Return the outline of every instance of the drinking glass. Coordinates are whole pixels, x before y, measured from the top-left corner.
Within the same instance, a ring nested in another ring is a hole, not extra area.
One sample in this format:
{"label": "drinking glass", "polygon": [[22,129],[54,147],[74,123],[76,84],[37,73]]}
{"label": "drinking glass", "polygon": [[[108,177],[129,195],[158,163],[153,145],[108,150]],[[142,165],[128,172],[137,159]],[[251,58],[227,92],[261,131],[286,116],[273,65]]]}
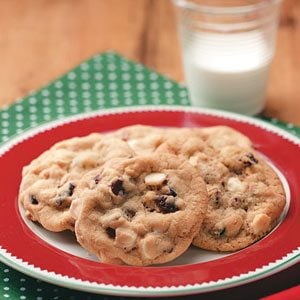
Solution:
{"label": "drinking glass", "polygon": [[280,7],[280,0],[194,0],[173,0],[177,11],[178,26],[182,49],[182,53],[185,76],[191,100],[192,105],[227,110],[249,115],[253,115],[260,112],[264,108],[266,91],[270,68],[274,54]]}

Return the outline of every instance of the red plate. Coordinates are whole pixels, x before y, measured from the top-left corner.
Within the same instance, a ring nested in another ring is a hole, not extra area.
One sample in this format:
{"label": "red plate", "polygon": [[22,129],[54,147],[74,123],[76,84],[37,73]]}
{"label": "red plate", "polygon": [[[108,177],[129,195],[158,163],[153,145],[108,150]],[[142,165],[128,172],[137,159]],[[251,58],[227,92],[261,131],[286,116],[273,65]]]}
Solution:
{"label": "red plate", "polygon": [[[100,112],[80,115],[42,126],[21,135],[0,148],[0,173],[1,195],[0,226],[0,259],[5,263],[31,276],[56,284],[76,289],[105,294],[120,295],[160,296],[199,293],[242,284],[268,276],[300,261],[300,234],[294,234],[300,232],[300,180],[299,139],[278,128],[261,121],[225,112],[178,107],[140,107],[136,108],[108,110]],[[256,148],[271,160],[275,166],[287,180],[291,195],[290,207],[282,223],[267,237],[247,248],[231,255],[203,262],[173,266],[145,267],[116,266],[97,262],[73,255],[49,244],[35,234],[25,223],[20,214],[17,202],[22,167],[58,141],[76,136],[83,136],[93,132],[104,132],[114,130],[131,124],[144,124],[158,126],[197,127],[220,125],[228,125],[247,135],[254,143]]]}

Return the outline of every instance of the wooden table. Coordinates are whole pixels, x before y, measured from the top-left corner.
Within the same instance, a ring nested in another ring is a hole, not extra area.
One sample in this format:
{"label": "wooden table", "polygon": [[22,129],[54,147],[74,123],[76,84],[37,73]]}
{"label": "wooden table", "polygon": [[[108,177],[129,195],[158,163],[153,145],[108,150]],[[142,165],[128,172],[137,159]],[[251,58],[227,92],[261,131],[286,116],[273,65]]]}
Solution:
{"label": "wooden table", "polygon": [[[23,0],[0,0],[0,57],[1,61],[0,76],[0,107],[13,102],[18,98],[25,96],[30,91],[36,89],[63,73],[90,56],[108,49],[112,49],[128,57],[144,64],[179,81],[183,81],[183,74],[180,56],[180,48],[176,31],[174,9],[170,0]],[[269,84],[267,105],[265,113],[270,116],[300,125],[300,0],[285,0],[282,9],[282,14],[278,38],[278,46]]]}

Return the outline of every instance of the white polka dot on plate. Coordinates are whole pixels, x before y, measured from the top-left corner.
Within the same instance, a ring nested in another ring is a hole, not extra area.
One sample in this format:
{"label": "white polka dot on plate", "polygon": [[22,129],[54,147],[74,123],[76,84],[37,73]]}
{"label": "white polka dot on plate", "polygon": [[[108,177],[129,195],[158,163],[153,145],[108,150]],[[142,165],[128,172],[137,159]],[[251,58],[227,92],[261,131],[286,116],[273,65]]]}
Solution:
{"label": "white polka dot on plate", "polygon": [[104,106],[105,104],[105,100],[101,99],[99,99],[98,101],[97,99],[97,104],[100,106]]}
{"label": "white polka dot on plate", "polygon": [[143,65],[138,63],[139,64],[135,64],[135,66],[134,66],[136,71],[141,71],[145,68],[144,67]]}
{"label": "white polka dot on plate", "polygon": [[68,72],[67,78],[70,80],[74,80],[77,76],[75,72],[70,72],[69,74]]}
{"label": "white polka dot on plate", "polygon": [[29,101],[29,103],[33,105],[37,103],[37,99],[34,97],[30,97],[28,101]]}
{"label": "white polka dot on plate", "polygon": [[187,105],[189,102],[190,101],[186,98],[187,99],[182,99],[181,102],[183,105]]}
{"label": "white polka dot on plate", "polygon": [[8,112],[2,112],[2,118],[4,119],[8,119],[10,115],[9,114]]}
{"label": "white polka dot on plate", "polygon": [[47,97],[51,94],[50,93],[48,89],[43,89],[41,93],[43,95],[41,96]]}
{"label": "white polka dot on plate", "polygon": [[55,93],[55,96],[58,97],[62,97],[64,94],[65,93],[61,90],[57,90]]}
{"label": "white polka dot on plate", "polygon": [[49,114],[45,114],[43,117],[43,119],[47,121],[51,120],[51,116]]}
{"label": "white polka dot on plate", "polygon": [[56,110],[59,114],[63,113],[64,111],[64,107],[57,107]]}
{"label": "white polka dot on plate", "polygon": [[180,97],[186,97],[187,95],[187,91],[183,90],[182,89],[179,93]]}
{"label": "white polka dot on plate", "polygon": [[59,80],[54,83],[55,88],[59,88],[58,89],[63,87],[63,85],[62,81]]}
{"label": "white polka dot on plate", "polygon": [[18,121],[14,124],[16,124],[16,127],[21,128],[23,127],[23,122],[22,121]]}
{"label": "white polka dot on plate", "polygon": [[128,71],[130,69],[130,65],[126,63],[123,63],[121,66],[121,70],[124,71]]}
{"label": "white polka dot on plate", "polygon": [[72,113],[77,113],[78,112],[78,108],[75,106],[73,107],[71,107],[70,110]]}
{"label": "white polka dot on plate", "polygon": [[88,82],[84,82],[84,84],[83,82],[81,86],[83,90],[87,90],[90,89],[90,84]]}
{"label": "white polka dot on plate", "polygon": [[117,78],[117,77],[116,73],[109,73],[108,75],[108,79],[113,81],[114,80],[118,79]]}
{"label": "white polka dot on plate", "polygon": [[95,73],[94,76],[95,80],[98,80],[99,81],[103,79],[103,75],[99,72]]}
{"label": "white polka dot on plate", "polygon": [[112,98],[111,103],[113,106],[117,106],[119,104],[119,100],[117,99],[113,99]]}
{"label": "white polka dot on plate", "polygon": [[80,66],[81,69],[85,71],[89,69],[89,67],[88,63],[81,63]]}
{"label": "white polka dot on plate", "polygon": [[139,100],[139,104],[142,105],[148,104],[147,103],[147,102],[146,98],[140,98]]}
{"label": "white polka dot on plate", "polygon": [[1,133],[4,135],[9,134],[9,129],[7,128],[1,128]]}
{"label": "white polka dot on plate", "polygon": [[130,98],[126,98],[124,101],[126,105],[132,105],[133,104],[133,100]]}
{"label": "white polka dot on plate", "polygon": [[110,71],[115,71],[116,69],[116,65],[112,63],[111,63],[107,65],[107,69]]}
{"label": "white polka dot on plate", "polygon": [[1,123],[1,127],[9,127],[9,122],[5,120],[4,119]]}
{"label": "white polka dot on plate", "polygon": [[18,112],[22,112],[24,108],[23,107],[23,106],[19,104],[20,105],[16,105],[15,108],[15,110]]}
{"label": "white polka dot on plate", "polygon": [[172,98],[167,98],[166,100],[167,104],[171,104],[169,105],[174,104],[174,99]]}
{"label": "white polka dot on plate", "polygon": [[49,98],[43,98],[42,101],[43,105],[48,106],[52,103],[51,102]]}
{"label": "white polka dot on plate", "polygon": [[153,98],[152,100],[153,104],[160,104],[160,99],[158,98]]}

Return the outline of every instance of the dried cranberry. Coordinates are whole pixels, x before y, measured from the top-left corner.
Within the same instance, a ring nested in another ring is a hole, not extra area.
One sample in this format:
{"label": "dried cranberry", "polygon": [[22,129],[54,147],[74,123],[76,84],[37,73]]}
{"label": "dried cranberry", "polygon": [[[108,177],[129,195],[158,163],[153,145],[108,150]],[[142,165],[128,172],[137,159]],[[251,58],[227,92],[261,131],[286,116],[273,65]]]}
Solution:
{"label": "dried cranberry", "polygon": [[253,154],[249,152],[245,156],[240,158],[239,161],[241,161],[246,168],[258,163],[258,161],[254,156]]}
{"label": "dried cranberry", "polygon": [[37,196],[31,195],[30,200],[31,200],[31,204],[36,205],[39,203],[36,197]]}
{"label": "dried cranberry", "polygon": [[130,220],[136,215],[136,211],[130,208],[125,208],[124,211],[125,214],[128,219]]}
{"label": "dried cranberry", "polygon": [[61,206],[63,203],[65,199],[63,198],[59,198],[55,200],[55,201],[58,206]]}
{"label": "dried cranberry", "polygon": [[250,159],[250,161],[254,164],[258,163],[258,161],[254,156],[252,153],[248,153],[246,156]]}
{"label": "dried cranberry", "polygon": [[111,189],[113,193],[114,194],[118,196],[123,196],[125,194],[125,190],[123,186],[123,180],[119,179],[115,180],[111,185]]}
{"label": "dried cranberry", "polygon": [[218,208],[220,205],[221,196],[221,192],[218,190],[217,190],[211,195],[211,199],[213,206],[214,204],[214,207]]}
{"label": "dried cranberry", "polygon": [[94,178],[95,185],[96,184],[98,184],[99,183],[101,179],[99,174],[97,174]]}
{"label": "dried cranberry", "polygon": [[68,190],[68,196],[72,196],[75,188],[75,187],[76,186],[71,183],[69,183]]}
{"label": "dried cranberry", "polygon": [[177,206],[173,203],[167,202],[167,196],[161,195],[155,199],[155,202],[158,207],[162,213],[170,213],[174,212],[178,210]]}
{"label": "dried cranberry", "polygon": [[178,196],[177,195],[177,191],[176,193],[175,189],[171,188],[169,188],[169,192],[166,194],[174,197]]}
{"label": "dried cranberry", "polygon": [[114,239],[116,236],[116,230],[110,227],[109,227],[104,230],[106,230],[106,234],[111,238]]}
{"label": "dried cranberry", "polygon": [[220,237],[225,234],[226,228],[219,228],[221,229],[216,229],[211,232],[216,238]]}

